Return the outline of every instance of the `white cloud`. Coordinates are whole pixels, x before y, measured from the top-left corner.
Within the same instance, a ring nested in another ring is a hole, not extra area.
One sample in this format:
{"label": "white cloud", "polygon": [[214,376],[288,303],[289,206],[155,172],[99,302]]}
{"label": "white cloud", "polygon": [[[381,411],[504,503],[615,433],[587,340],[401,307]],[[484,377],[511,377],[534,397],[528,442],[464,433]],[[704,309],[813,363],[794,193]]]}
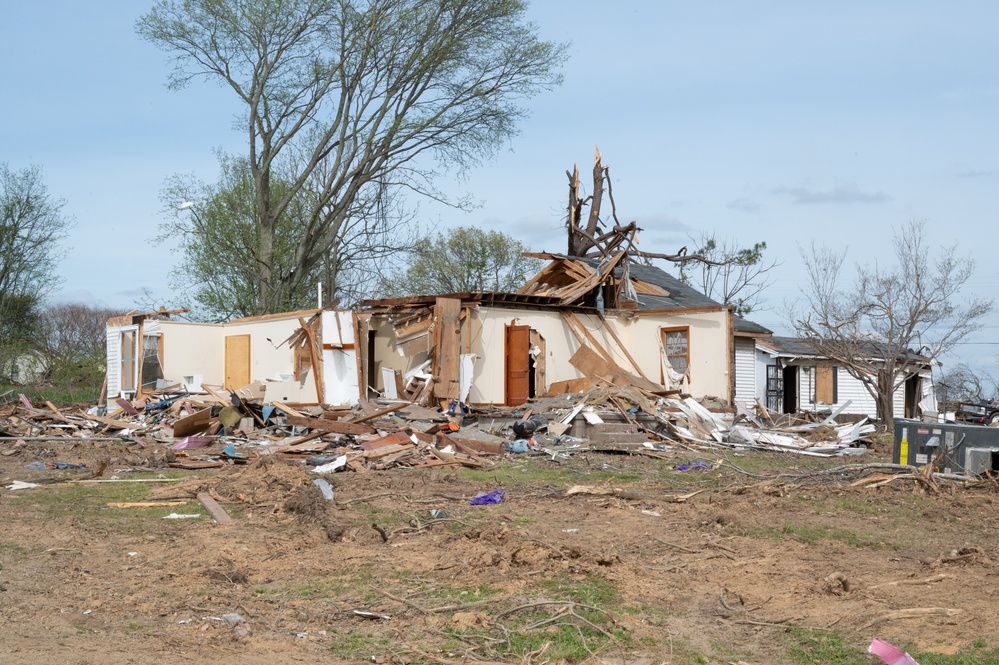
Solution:
{"label": "white cloud", "polygon": [[775,194],[790,196],[793,203],[805,205],[820,204],[844,204],[861,203],[866,204],[887,202],[891,199],[883,191],[873,192],[865,192],[861,190],[854,184],[836,185],[830,190],[812,190],[801,187],[795,187],[781,186],[771,191]]}

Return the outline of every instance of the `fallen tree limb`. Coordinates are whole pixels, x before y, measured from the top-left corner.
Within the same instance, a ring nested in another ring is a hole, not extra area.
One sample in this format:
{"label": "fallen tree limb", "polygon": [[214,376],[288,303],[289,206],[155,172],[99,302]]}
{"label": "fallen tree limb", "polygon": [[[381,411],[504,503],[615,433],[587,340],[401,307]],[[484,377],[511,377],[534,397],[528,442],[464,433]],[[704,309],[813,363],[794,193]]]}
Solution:
{"label": "fallen tree limb", "polygon": [[862,630],[884,621],[931,616],[938,616],[951,617],[959,615],[962,611],[958,609],[935,607],[928,607],[926,608],[912,608],[893,611],[879,616],[871,620],[861,628]]}
{"label": "fallen tree limb", "polygon": [[910,585],[916,585],[931,584],[952,577],[951,575],[944,574],[940,574],[921,580],[914,580],[910,579],[900,580],[873,585],[866,587],[869,589],[875,589],[889,586]]}

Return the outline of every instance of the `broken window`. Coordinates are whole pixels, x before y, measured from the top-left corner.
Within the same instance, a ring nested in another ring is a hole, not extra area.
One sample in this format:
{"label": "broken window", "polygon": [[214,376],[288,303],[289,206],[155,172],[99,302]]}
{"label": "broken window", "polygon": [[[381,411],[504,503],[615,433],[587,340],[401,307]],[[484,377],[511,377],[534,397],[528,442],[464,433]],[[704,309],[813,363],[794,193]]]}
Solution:
{"label": "broken window", "polygon": [[158,335],[143,335],[143,342],[142,359],[141,368],[142,380],[141,384],[143,389],[155,389],[158,379],[163,378],[161,365],[162,337]]}
{"label": "broken window", "polygon": [[137,355],[136,336],[137,330],[133,329],[120,332],[120,356],[121,360],[120,373],[120,383],[122,392],[134,392],[136,388],[136,375]]}
{"label": "broken window", "polygon": [[828,363],[821,363],[815,366],[815,392],[813,398],[814,403],[822,403],[832,405],[838,403],[838,368]]}
{"label": "broken window", "polygon": [[676,373],[681,375],[686,374],[689,364],[689,327],[671,328],[662,329],[662,340],[666,358],[670,365]]}

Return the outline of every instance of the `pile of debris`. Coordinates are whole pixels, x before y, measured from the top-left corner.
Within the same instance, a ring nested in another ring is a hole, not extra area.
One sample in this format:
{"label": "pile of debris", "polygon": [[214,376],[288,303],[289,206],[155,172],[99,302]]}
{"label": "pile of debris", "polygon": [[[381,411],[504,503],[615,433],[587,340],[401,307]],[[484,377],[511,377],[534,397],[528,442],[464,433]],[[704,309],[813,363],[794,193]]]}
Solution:
{"label": "pile of debris", "polygon": [[[452,402],[447,410],[428,408],[410,401],[360,401],[358,405],[328,406],[264,402],[264,385],[258,382],[228,393],[203,385],[203,395],[166,388],[137,401],[117,400],[118,409],[106,414],[99,407],[61,410],[50,402],[38,407],[22,395],[19,401],[0,408],[0,441],[126,441],[146,452],[166,450],[169,466],[186,469],[219,468],[267,456],[294,461],[324,474],[336,471],[368,472],[393,468],[464,467],[483,468],[505,453],[536,453],[559,457],[583,450],[622,452],[657,457],[670,457],[695,451],[713,455],[718,449],[759,449],[822,456],[863,452],[861,437],[874,431],[872,424],[837,425],[834,413],[823,421],[776,426],[765,413],[752,413],[739,404],[734,414],[713,411],[690,397],[663,396],[634,384],[618,386],[597,378],[586,391],[538,399],[522,408],[491,407],[475,408]],[[613,435],[606,435],[608,422],[620,423]]]}

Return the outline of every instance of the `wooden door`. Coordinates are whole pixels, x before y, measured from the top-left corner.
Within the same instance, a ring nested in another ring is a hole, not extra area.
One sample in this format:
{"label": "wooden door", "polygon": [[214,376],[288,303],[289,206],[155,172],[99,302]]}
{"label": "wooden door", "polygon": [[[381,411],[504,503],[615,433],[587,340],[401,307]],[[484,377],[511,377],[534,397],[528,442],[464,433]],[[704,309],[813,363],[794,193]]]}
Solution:
{"label": "wooden door", "polygon": [[235,335],[225,337],[225,377],[224,386],[226,390],[233,390],[241,388],[250,383],[250,335]]}
{"label": "wooden door", "polygon": [[507,406],[518,406],[527,402],[530,395],[530,326],[523,326],[511,325],[506,327],[505,360],[506,387],[505,394]]}

